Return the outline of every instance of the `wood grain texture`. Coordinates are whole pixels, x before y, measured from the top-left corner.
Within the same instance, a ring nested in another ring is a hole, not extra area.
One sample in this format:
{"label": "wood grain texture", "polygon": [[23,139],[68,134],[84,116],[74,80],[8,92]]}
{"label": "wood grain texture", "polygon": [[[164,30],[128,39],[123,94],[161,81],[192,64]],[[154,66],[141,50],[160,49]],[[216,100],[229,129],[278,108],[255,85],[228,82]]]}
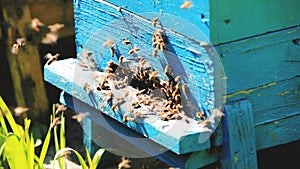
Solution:
{"label": "wood grain texture", "polygon": [[[88,94],[83,88],[83,84],[86,82],[93,84],[95,72],[94,71],[82,70],[82,68],[77,65],[77,59],[66,59],[54,62],[50,65],[46,65],[44,69],[44,77],[46,81],[50,82],[56,86],[97,110],[97,111],[102,112],[122,123],[126,126],[136,131],[162,145],[176,153],[179,154],[207,149],[210,145],[209,140],[210,133],[206,129],[199,126],[197,121],[191,118],[188,119],[189,123],[185,123],[184,119],[172,121],[163,121],[154,115],[150,115],[140,121],[143,123],[135,122],[130,122],[126,123],[122,122],[122,117],[123,113],[122,110],[112,111],[110,106],[99,106],[99,103],[106,102],[103,94],[94,90],[92,94]],[[205,140],[205,138],[209,139],[203,143],[198,140]],[[93,118],[95,121],[99,118]]]}
{"label": "wood grain texture", "polygon": [[299,75],[300,69],[300,48],[293,43],[293,40],[300,38],[300,28],[297,27],[286,30],[255,37],[233,43],[222,45],[217,47],[217,50],[221,58],[227,79],[226,78],[227,88],[227,93],[231,94],[242,90],[249,89],[279,81],[292,78]]}
{"label": "wood grain texture", "polygon": [[223,154],[221,162],[222,164],[222,168],[232,168],[241,169],[239,168],[253,169],[258,168],[257,164],[256,151],[255,132],[254,128],[252,107],[250,102],[246,100],[241,101],[232,103],[227,103],[226,108],[226,117],[224,117],[224,125],[223,129],[224,133],[223,146],[223,150],[224,156]]}
{"label": "wood grain texture", "polygon": [[[114,4],[139,15],[146,17],[151,20],[153,18],[146,15],[148,12],[154,12],[161,16],[166,15],[173,15],[194,24],[199,29],[201,29],[213,44],[225,43],[250,37],[295,26],[300,24],[300,19],[298,12],[299,1],[295,0],[291,0],[284,2],[277,0],[270,3],[266,1],[253,1],[241,2],[237,0],[232,1],[226,0],[222,0],[208,1],[206,0],[192,1],[193,5],[187,9],[181,9],[180,7],[183,3],[183,1],[175,1],[163,0],[159,1],[155,0],[139,1],[128,1],[108,0],[107,2]],[[182,29],[173,28],[184,34],[188,34]],[[196,37],[188,32],[192,37]]]}
{"label": "wood grain texture", "polygon": [[15,4],[12,2],[4,2],[3,13],[4,19],[7,24],[4,31],[6,39],[6,48],[7,46],[6,55],[8,58],[9,66],[12,78],[13,86],[14,93],[17,106],[22,106],[30,108],[30,115],[34,120],[38,120],[43,117],[43,113],[47,111],[48,100],[46,94],[40,62],[40,58],[38,50],[38,46],[30,41],[27,41],[24,47],[21,48],[20,52],[16,55],[11,53],[11,46],[15,43],[16,39],[20,37],[25,38],[27,37],[26,31],[27,25],[31,20],[30,10],[27,4],[23,1],[19,1],[19,2]]}

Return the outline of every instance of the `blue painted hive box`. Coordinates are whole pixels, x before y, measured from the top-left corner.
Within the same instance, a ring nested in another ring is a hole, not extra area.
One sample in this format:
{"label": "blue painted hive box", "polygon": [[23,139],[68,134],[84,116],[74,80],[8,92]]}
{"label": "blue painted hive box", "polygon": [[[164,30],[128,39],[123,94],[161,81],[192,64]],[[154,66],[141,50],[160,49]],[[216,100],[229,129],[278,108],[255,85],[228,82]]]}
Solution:
{"label": "blue painted hive box", "polygon": [[[63,90],[61,101],[78,112],[84,113],[90,120],[85,120],[85,132],[89,139],[102,146],[124,147],[133,145],[149,154],[158,156],[167,163],[183,168],[198,168],[219,160],[223,161],[224,166],[232,168],[248,167],[257,169],[256,151],[300,139],[300,34],[298,9],[296,0],[289,0],[289,3],[277,0],[273,3],[269,4],[257,0],[246,2],[224,0],[220,1],[201,0],[197,1],[122,1],[74,0],[77,59],[60,60],[45,66],[45,80]],[[105,136],[117,139],[121,137],[125,142],[115,143],[105,140]],[[275,9],[280,8],[289,8],[288,12],[279,13]],[[207,151],[215,147],[219,150],[213,155]],[[226,99],[225,115],[221,112],[224,108]],[[222,125],[218,125],[222,117]]]}

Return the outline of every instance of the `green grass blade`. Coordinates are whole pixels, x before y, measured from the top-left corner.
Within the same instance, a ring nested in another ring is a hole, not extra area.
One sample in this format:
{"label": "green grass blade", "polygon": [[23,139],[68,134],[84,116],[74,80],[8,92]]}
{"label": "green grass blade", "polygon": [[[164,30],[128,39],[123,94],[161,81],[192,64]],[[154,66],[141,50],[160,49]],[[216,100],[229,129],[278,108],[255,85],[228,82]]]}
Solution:
{"label": "green grass blade", "polygon": [[30,167],[31,169],[34,168],[34,158],[35,154],[34,147],[34,139],[32,135],[31,134],[30,140],[27,142],[29,142],[29,146],[27,148],[28,150],[27,155],[29,169]]}
{"label": "green grass blade", "polygon": [[86,154],[88,162],[89,167],[91,168],[89,169],[92,169],[93,166],[91,157],[89,152],[87,148],[86,149]]}
{"label": "green grass blade", "polygon": [[2,130],[1,133],[5,133],[3,134],[8,135],[8,130],[3,116],[4,112],[3,113],[1,106],[0,109],[0,116],[1,130]]}
{"label": "green grass blade", "polygon": [[61,118],[60,133],[60,149],[65,148],[66,146],[65,130],[65,118],[63,113],[62,112]]}
{"label": "green grass blade", "polygon": [[15,134],[9,134],[6,140],[6,145],[4,149],[7,160],[10,167],[10,168],[14,169],[18,169],[20,168],[25,169],[29,169],[28,166],[28,161],[27,161],[25,149],[24,144],[22,141],[20,143],[20,138]]}
{"label": "green grass blade", "polygon": [[7,106],[4,102],[1,96],[0,97],[0,108],[3,114],[4,112],[5,116],[7,119],[13,131],[13,133],[20,137],[21,137],[21,132],[20,134],[19,128],[16,123],[10,111]]}
{"label": "green grass blade", "polygon": [[44,140],[43,146],[40,154],[40,158],[39,159],[41,163],[43,163],[45,159],[48,149],[51,137],[51,127],[49,127],[47,134]]}
{"label": "green grass blade", "polygon": [[93,169],[96,169],[105,151],[105,149],[101,149],[97,150],[97,151],[94,156],[92,162]]}
{"label": "green grass blade", "polygon": [[40,169],[44,169],[43,163],[37,155],[34,155],[34,158],[38,165],[37,167]]}
{"label": "green grass blade", "polygon": [[78,159],[82,168],[83,169],[88,169],[88,168],[84,160],[80,154],[75,150],[71,148],[64,148],[56,152],[54,159],[54,161],[58,159],[59,157],[60,159],[60,156],[69,151],[74,152]]}

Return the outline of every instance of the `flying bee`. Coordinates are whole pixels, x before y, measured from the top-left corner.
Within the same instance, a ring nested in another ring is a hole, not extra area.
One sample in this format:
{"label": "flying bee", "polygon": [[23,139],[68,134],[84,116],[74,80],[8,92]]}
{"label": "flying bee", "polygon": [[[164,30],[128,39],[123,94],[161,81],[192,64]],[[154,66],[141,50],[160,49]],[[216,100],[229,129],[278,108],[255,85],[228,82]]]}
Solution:
{"label": "flying bee", "polygon": [[118,169],[127,168],[131,168],[130,163],[132,162],[130,160],[124,157],[122,157],[121,160],[122,160],[118,165]]}
{"label": "flying bee", "polygon": [[154,17],[154,18],[152,22],[152,26],[154,26],[154,28],[157,24],[159,18],[158,17]]}
{"label": "flying bee", "polygon": [[18,53],[21,48],[21,47],[25,46],[26,40],[23,38],[17,38],[15,42],[12,47],[11,52],[14,54],[18,54]]}
{"label": "flying bee", "polygon": [[135,47],[129,51],[128,54],[130,54],[130,55],[135,53],[139,51],[140,49],[137,47]]}
{"label": "flying bee", "polygon": [[90,94],[92,92],[92,88],[91,90],[89,83],[87,81],[85,84],[84,82],[83,89],[88,93],[86,94]]}
{"label": "flying bee", "polygon": [[40,31],[39,27],[42,26],[44,26],[44,22],[43,24],[38,18],[33,18],[31,21],[31,27],[34,31],[39,32]]}
{"label": "flying bee", "polygon": [[226,115],[217,108],[216,109],[215,107],[214,112],[215,117],[221,118],[222,117]]}
{"label": "flying bee", "polygon": [[115,45],[115,43],[113,39],[107,39],[102,45],[102,47],[114,47]]}
{"label": "flying bee", "polygon": [[52,124],[51,122],[50,128],[54,128],[56,126],[61,123],[60,118],[56,117],[57,118],[53,119]]}
{"label": "flying bee", "polygon": [[49,25],[48,27],[50,30],[50,32],[56,32],[60,29],[62,29],[65,25],[64,24],[56,23],[52,25]]}
{"label": "flying bee", "polygon": [[132,43],[128,40],[128,39],[124,39],[122,42],[123,45],[128,45]]}
{"label": "flying bee", "polygon": [[71,151],[66,151],[62,153],[61,152],[60,157],[67,157],[71,155]]}
{"label": "flying bee", "polygon": [[192,1],[186,1],[179,7],[182,9],[184,9],[192,7]]}
{"label": "flying bee", "polygon": [[171,66],[170,65],[166,65],[165,70],[164,68],[164,73],[169,77],[173,77],[173,70]]}
{"label": "flying bee", "polygon": [[60,55],[61,54],[56,53],[58,54],[52,55],[51,53],[47,53],[44,57],[46,59],[48,59],[46,63],[48,65],[49,65],[55,61],[57,60]]}
{"label": "flying bee", "polygon": [[55,114],[57,114],[63,111],[66,111],[67,109],[67,107],[62,104],[56,103],[55,106],[57,108],[55,112]]}

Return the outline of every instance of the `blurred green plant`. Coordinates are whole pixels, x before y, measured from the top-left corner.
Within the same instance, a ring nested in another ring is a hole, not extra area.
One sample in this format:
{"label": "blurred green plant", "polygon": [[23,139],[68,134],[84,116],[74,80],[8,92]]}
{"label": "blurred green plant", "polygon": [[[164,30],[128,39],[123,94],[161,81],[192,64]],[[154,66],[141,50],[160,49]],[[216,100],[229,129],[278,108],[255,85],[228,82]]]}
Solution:
{"label": "blurred green plant", "polygon": [[[23,169],[44,169],[44,163],[48,150],[50,142],[52,129],[54,133],[54,141],[56,153],[53,161],[57,160],[60,168],[65,169],[66,167],[64,159],[69,153],[74,152],[78,159],[83,169],[96,169],[100,161],[102,156],[105,151],[104,149],[100,149],[97,151],[92,160],[87,148],[86,151],[88,166],[85,162],[84,158],[75,150],[71,148],[66,148],[65,127],[65,122],[64,113],[62,112],[59,117],[56,117],[55,110],[55,105],[53,105],[53,112],[50,118],[50,125],[47,133],[45,137],[41,151],[38,157],[35,153],[35,145],[33,135],[29,130],[31,122],[31,120],[27,118],[24,119],[24,127],[16,123],[12,114],[4,102],[0,95],[0,121],[1,125],[0,130],[0,168]],[[58,126],[60,123],[59,138],[58,135]]]}

